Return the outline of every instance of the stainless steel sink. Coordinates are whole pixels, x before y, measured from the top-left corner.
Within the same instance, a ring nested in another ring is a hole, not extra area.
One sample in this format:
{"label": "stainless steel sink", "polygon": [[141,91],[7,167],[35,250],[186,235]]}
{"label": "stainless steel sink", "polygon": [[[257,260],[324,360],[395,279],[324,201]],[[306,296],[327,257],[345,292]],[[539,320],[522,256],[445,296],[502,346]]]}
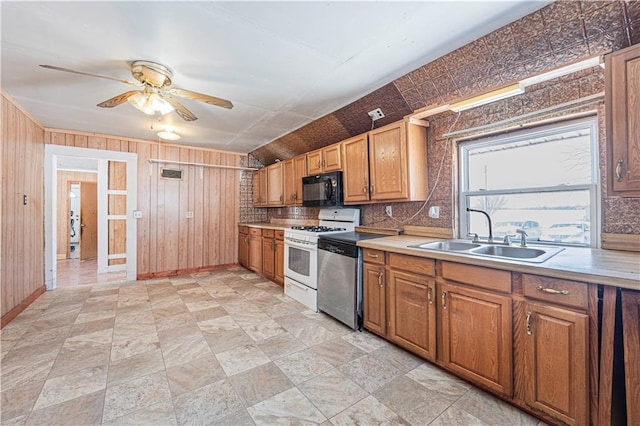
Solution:
{"label": "stainless steel sink", "polygon": [[435,241],[437,242],[426,243],[418,245],[412,246],[410,247],[417,248],[428,249],[446,251],[463,251],[481,247],[481,245],[479,244],[461,241]]}
{"label": "stainless steel sink", "polygon": [[565,249],[560,247],[548,247],[544,246],[528,247],[511,246],[498,243],[475,243],[463,240],[443,240],[432,242],[408,246],[410,247],[423,249],[457,253],[470,255],[490,257],[500,259],[514,260],[538,263],[543,262]]}

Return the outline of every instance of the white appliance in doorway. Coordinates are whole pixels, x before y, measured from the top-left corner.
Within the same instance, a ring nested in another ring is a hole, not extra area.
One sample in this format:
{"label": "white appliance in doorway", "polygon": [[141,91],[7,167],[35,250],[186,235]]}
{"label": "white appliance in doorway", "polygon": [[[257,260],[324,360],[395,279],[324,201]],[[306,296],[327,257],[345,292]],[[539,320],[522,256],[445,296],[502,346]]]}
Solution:
{"label": "white appliance in doorway", "polygon": [[321,209],[318,216],[319,226],[298,226],[286,229],[284,237],[285,253],[284,276],[285,274],[284,289],[285,294],[300,302],[314,311],[318,312],[317,299],[317,274],[318,260],[317,245],[319,236],[335,233],[353,231],[360,222],[360,209],[343,209]]}

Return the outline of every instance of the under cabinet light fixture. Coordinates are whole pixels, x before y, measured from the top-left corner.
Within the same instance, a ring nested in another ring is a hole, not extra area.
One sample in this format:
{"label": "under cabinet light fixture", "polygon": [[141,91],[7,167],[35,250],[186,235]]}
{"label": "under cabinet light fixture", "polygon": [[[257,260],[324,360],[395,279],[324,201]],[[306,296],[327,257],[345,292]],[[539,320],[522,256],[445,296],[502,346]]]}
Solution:
{"label": "under cabinet light fixture", "polygon": [[524,86],[519,83],[511,85],[470,98],[450,105],[450,109],[455,112],[459,112],[496,101],[524,93]]}
{"label": "under cabinet light fixture", "polygon": [[548,81],[559,77],[581,71],[595,66],[602,65],[601,63],[600,56],[595,56],[590,58],[576,62],[554,69],[550,71],[521,80],[520,84],[525,87],[542,82]]}

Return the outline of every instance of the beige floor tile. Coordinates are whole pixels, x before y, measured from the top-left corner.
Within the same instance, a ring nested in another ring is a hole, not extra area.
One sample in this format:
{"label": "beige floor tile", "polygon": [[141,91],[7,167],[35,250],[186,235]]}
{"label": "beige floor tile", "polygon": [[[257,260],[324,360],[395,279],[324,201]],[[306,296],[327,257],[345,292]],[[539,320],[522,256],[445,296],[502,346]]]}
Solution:
{"label": "beige floor tile", "polygon": [[111,361],[113,362],[142,353],[159,349],[160,345],[157,333],[154,332],[149,334],[125,339],[114,340],[112,344],[111,357]]}
{"label": "beige floor tile", "polygon": [[165,370],[164,361],[160,350],[153,350],[115,361],[109,365],[108,378],[108,386],[112,386],[157,372]]}
{"label": "beige floor tile", "polygon": [[105,389],[107,376],[107,366],[99,366],[84,369],[62,376],[51,378],[46,381],[34,408],[36,410],[60,403]]}
{"label": "beige floor tile", "polygon": [[15,417],[19,417],[30,413],[43,387],[44,380],[28,383],[5,390],[3,389],[0,395],[1,397],[0,423],[4,424],[4,422]]}
{"label": "beige floor tile", "polygon": [[116,312],[115,307],[115,302],[113,308],[86,312],[81,311],[78,315],[75,324],[95,321],[108,318],[115,317]]}
{"label": "beige floor tile", "polygon": [[366,331],[357,332],[345,335],[342,338],[353,345],[357,347],[363,351],[368,353],[380,348],[384,346],[390,344],[382,339]]}
{"label": "beige floor tile", "polygon": [[367,391],[372,393],[401,375],[402,372],[389,365],[386,364],[369,355],[365,355],[339,367],[338,370],[344,374]]}
{"label": "beige floor tile", "polygon": [[179,425],[210,424],[216,424],[217,420],[243,409],[243,404],[230,383],[226,380],[222,380],[181,395],[174,399],[175,414]]}
{"label": "beige floor tile", "polygon": [[209,354],[192,361],[168,368],[167,369],[167,378],[170,386],[171,392],[174,397],[181,394],[192,391],[199,388],[226,378],[227,377],[214,354]]}
{"label": "beige floor tile", "polygon": [[432,426],[448,426],[455,425],[478,426],[488,426],[487,424],[463,410],[458,408],[455,406],[451,406],[446,410],[429,425]]}
{"label": "beige floor tile", "polygon": [[86,334],[92,333],[98,331],[113,329],[115,323],[116,317],[111,317],[113,318],[108,318],[79,324],[75,324],[71,326],[70,337]]}
{"label": "beige floor tile", "polygon": [[140,409],[148,407],[170,398],[170,392],[165,372],[162,371],[109,387],[106,392],[104,408],[103,421],[110,421],[117,418],[134,412]]}
{"label": "beige floor tile", "polygon": [[47,358],[33,360],[26,363],[22,362],[14,362],[10,364],[3,359],[0,380],[3,392],[10,390],[16,387],[25,385],[37,382],[41,383],[45,381],[55,361],[55,355],[57,355],[57,351]]}
{"label": "beige floor tile", "polygon": [[250,406],[262,401],[293,387],[294,385],[280,369],[274,363],[268,363],[230,377],[229,380],[238,395],[246,406]]}
{"label": "beige floor tile", "polygon": [[487,393],[476,388],[472,388],[453,405],[461,409],[483,421],[489,424],[528,425],[535,426],[538,424],[538,420],[510,405]]}
{"label": "beige floor tile", "polygon": [[[166,368],[190,362],[204,356],[211,355],[212,353],[207,343],[199,329],[195,326],[165,330],[159,333],[160,339],[160,344]],[[180,333],[166,333],[174,331],[183,331]]]}
{"label": "beige floor tile", "polygon": [[257,342],[258,347],[271,359],[274,360],[285,357],[294,353],[307,349],[307,346],[294,337],[291,333],[284,333],[277,336]]}
{"label": "beige floor tile", "polygon": [[369,353],[372,356],[388,365],[389,365],[405,373],[416,368],[424,362],[420,358],[394,345],[386,345]]}
{"label": "beige floor tile", "polygon": [[104,400],[104,389],[96,392],[38,410],[33,411],[29,417],[26,424],[35,426],[46,425],[71,425],[69,426],[81,425],[85,426],[92,425],[100,425],[102,420],[102,415]]}
{"label": "beige floor tile", "polygon": [[209,320],[217,318],[228,315],[226,311],[220,306],[212,307],[191,311],[191,315],[196,322],[200,322]]}
{"label": "beige floor tile", "polygon": [[270,360],[256,345],[244,345],[228,351],[216,354],[216,356],[221,365],[228,376],[234,375],[253,368],[270,362]]}
{"label": "beige floor tile", "polygon": [[334,339],[326,341],[311,348],[312,352],[321,357],[335,367],[342,365],[360,357],[366,355],[366,353],[343,339],[339,338],[334,338]]}
{"label": "beige floor tile", "polygon": [[203,336],[214,354],[217,354],[231,350],[241,346],[249,345],[254,343],[250,337],[239,327],[231,330],[224,330],[213,333],[203,332]]}
{"label": "beige floor tile", "polygon": [[148,334],[152,334],[156,332],[156,327],[154,322],[149,323],[139,322],[134,323],[119,323],[114,326],[113,333],[114,339],[118,340],[134,338],[140,336]]}
{"label": "beige floor tile", "polygon": [[118,417],[110,421],[103,423],[104,426],[142,426],[155,425],[170,426],[177,425],[177,421],[175,417],[173,404],[171,400],[169,399],[149,406],[120,417]]}
{"label": "beige floor tile", "polygon": [[374,393],[373,396],[384,405],[389,408],[409,423],[413,425],[421,425],[428,424],[436,418],[450,406],[451,402],[439,397],[438,393],[429,391],[419,384],[412,380],[404,376],[400,376]]}
{"label": "beige floor tile", "polygon": [[247,326],[242,327],[247,334],[252,339],[257,342],[260,341],[277,336],[278,335],[286,333],[286,330],[273,320],[271,319],[262,322]]}
{"label": "beige floor tile", "polygon": [[247,408],[256,425],[293,424],[318,424],[324,422],[326,419],[318,409],[296,388],[292,388],[257,404]]}
{"label": "beige floor tile", "polygon": [[254,426],[255,423],[245,408],[240,409],[231,414],[216,420],[215,425],[218,426]]}
{"label": "beige floor tile", "polygon": [[427,363],[423,364],[412,370],[405,375],[415,381],[430,390],[438,392],[444,398],[451,401],[452,404],[463,395],[471,388],[470,384],[431,364]]}
{"label": "beige floor tile", "polygon": [[235,321],[232,317],[227,315],[228,316],[222,316],[217,318],[204,321],[197,323],[198,327],[204,332],[211,333],[217,333],[223,331],[227,331],[235,329],[239,329],[241,327]]}
{"label": "beige floor tile", "polygon": [[172,316],[167,317],[159,318],[155,320],[156,329],[159,332],[173,328],[193,325],[197,324],[193,316],[189,312],[185,312],[180,314]]}
{"label": "beige floor tile", "polygon": [[336,337],[334,334],[325,328],[319,325],[311,325],[300,328],[297,328],[291,331],[291,332],[297,339],[301,341],[306,345],[310,347],[323,343]]}
{"label": "beige floor tile", "polygon": [[286,374],[293,383],[297,385],[334,368],[333,366],[308,349],[294,353],[286,357],[275,360],[275,364]]}
{"label": "beige floor tile", "polygon": [[69,338],[58,355],[49,375],[49,378],[62,376],[88,368],[97,367],[106,367],[109,362],[111,346],[109,343],[103,344],[84,341],[69,341]]}
{"label": "beige floor tile", "polygon": [[369,425],[407,425],[408,423],[402,419],[395,413],[385,406],[372,396],[369,396],[330,419],[332,424],[336,426]]}
{"label": "beige floor tile", "polygon": [[302,392],[322,413],[325,417],[330,418],[336,415],[369,395],[366,391],[345,376],[337,370],[330,370],[330,371],[309,380],[297,386]]}

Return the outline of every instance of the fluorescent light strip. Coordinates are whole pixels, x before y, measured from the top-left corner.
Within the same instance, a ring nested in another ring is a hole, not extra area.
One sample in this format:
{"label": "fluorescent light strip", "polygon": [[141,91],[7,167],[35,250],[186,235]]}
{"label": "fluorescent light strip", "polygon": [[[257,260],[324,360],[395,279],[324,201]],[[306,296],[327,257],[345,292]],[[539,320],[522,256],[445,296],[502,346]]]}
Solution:
{"label": "fluorescent light strip", "polygon": [[550,71],[521,80],[520,83],[525,87],[557,78],[566,75],[600,65],[600,56],[596,56],[582,61],[576,62]]}
{"label": "fluorescent light strip", "polygon": [[512,85],[496,90],[455,103],[450,105],[450,109],[455,112],[459,112],[496,101],[510,97],[515,95],[524,93],[524,87],[519,83],[517,83]]}

